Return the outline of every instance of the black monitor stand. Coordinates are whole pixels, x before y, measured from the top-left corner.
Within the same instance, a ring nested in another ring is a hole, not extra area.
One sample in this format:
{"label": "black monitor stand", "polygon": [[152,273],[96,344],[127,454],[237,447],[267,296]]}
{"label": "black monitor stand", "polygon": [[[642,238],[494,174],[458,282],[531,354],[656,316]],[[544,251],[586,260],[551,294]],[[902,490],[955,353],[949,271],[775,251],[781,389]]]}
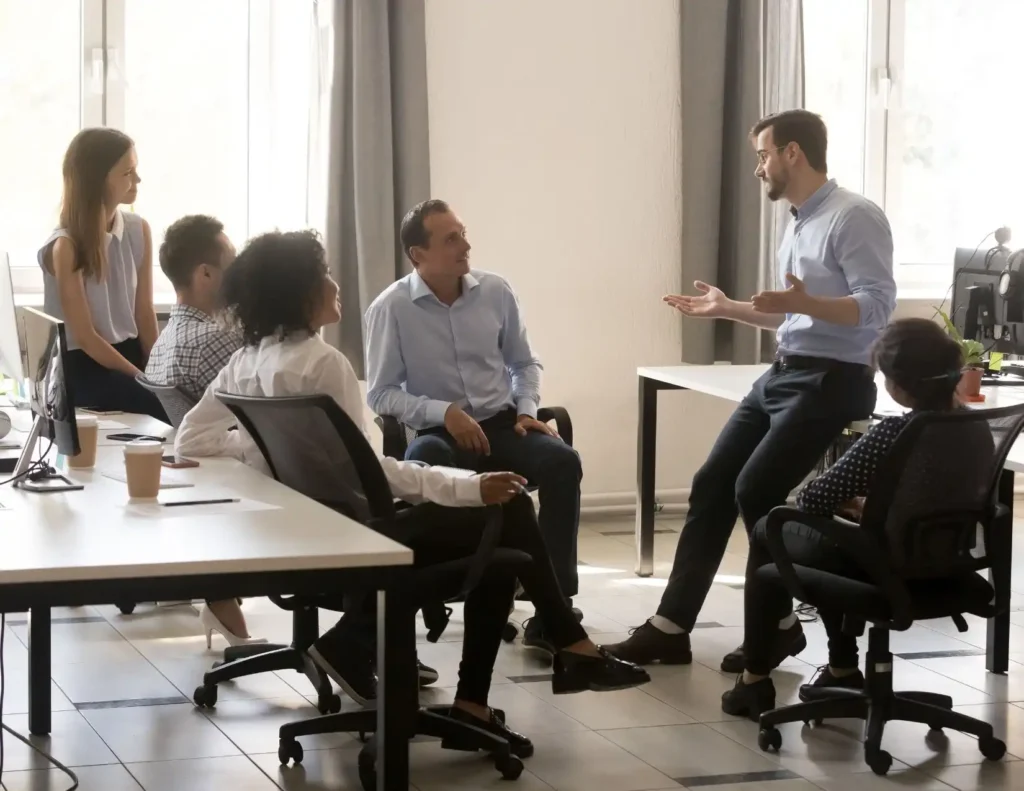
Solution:
{"label": "black monitor stand", "polygon": [[75,491],[84,489],[84,485],[75,483],[52,468],[45,459],[38,463],[39,470],[32,470],[34,452],[42,435],[42,431],[45,421],[36,415],[14,472],[14,486],[20,490],[39,493]]}

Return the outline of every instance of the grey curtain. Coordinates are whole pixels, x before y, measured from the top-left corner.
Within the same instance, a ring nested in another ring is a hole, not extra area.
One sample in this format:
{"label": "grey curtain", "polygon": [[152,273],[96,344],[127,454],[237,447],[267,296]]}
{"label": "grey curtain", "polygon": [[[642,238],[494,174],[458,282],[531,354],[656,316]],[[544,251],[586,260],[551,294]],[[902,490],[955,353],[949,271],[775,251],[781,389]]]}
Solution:
{"label": "grey curtain", "polygon": [[423,0],[333,0],[333,67],[330,89],[330,119],[327,196],[326,243],[330,267],[341,288],[342,322],[324,330],[325,338],[347,355],[361,378],[363,374],[362,315],[370,303],[386,287],[408,271],[397,238],[401,216],[412,205],[429,197],[429,149],[427,104],[425,16]]}
{"label": "grey curtain", "polygon": [[[680,0],[681,41],[682,187],[682,269],[684,290],[689,290],[696,279],[717,285],[731,297],[745,299],[775,281],[777,245],[786,224],[785,206],[769,202],[759,181],[752,175],[757,163],[747,133],[763,114],[804,106],[802,0]],[[772,334],[732,323],[683,319],[683,361],[704,364],[720,361],[751,363],[769,358],[773,352]]]}

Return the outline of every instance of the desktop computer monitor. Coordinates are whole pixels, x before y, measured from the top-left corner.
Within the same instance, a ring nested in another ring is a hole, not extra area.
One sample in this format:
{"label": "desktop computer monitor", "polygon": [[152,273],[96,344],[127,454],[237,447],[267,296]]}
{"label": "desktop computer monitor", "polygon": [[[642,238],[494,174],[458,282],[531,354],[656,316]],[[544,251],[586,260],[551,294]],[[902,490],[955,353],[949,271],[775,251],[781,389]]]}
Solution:
{"label": "desktop computer monitor", "polygon": [[958,247],[954,259],[954,276],[950,318],[957,330],[966,339],[980,342],[986,351],[1017,355],[1024,353],[1024,288],[1017,294],[1007,290],[1006,283],[1021,276],[1013,268],[1021,257],[1000,246],[986,251]]}
{"label": "desktop computer monitor", "polygon": [[47,450],[53,445],[65,456],[74,456],[80,451],[72,385],[66,375],[64,364],[68,354],[66,332],[62,321],[32,308],[24,308],[17,317],[19,345],[29,392],[29,402],[34,418],[32,427],[15,470],[16,486],[31,491],[64,491],[82,488],[57,473],[43,460],[36,462],[32,458],[41,439],[50,440]]}
{"label": "desktop computer monitor", "polygon": [[8,255],[0,250],[0,373],[9,377],[21,387],[25,376],[23,368],[21,351],[19,346],[12,278]]}

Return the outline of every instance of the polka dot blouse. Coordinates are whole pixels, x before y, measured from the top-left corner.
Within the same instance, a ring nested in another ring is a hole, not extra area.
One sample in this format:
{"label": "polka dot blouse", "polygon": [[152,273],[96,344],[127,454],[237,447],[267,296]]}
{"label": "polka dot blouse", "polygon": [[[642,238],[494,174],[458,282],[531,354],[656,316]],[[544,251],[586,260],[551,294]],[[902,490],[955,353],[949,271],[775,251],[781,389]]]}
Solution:
{"label": "polka dot blouse", "polygon": [[879,463],[888,453],[897,437],[910,420],[911,414],[885,418],[874,426],[850,447],[835,464],[824,473],[810,482],[797,496],[797,505],[799,509],[809,513],[830,516],[836,513],[841,505],[856,497],[866,497],[873,483]]}

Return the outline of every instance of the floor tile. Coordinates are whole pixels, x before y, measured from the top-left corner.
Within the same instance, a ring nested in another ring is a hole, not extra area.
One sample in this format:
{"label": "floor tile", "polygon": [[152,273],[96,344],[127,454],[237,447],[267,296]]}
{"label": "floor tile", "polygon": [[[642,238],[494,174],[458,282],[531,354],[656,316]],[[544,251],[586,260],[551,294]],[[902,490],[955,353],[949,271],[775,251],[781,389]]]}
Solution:
{"label": "floor tile", "polygon": [[[298,685],[304,681],[308,692],[312,688],[305,676],[292,671],[281,671],[281,675],[274,673],[261,673],[218,684],[218,701],[261,699],[269,699],[277,697],[287,697],[295,693],[296,689],[285,681],[286,677],[293,677]],[[188,699],[192,699],[195,690],[202,682],[204,673],[212,668],[213,662],[210,657],[194,657],[182,659],[153,659],[152,663],[156,670],[168,680]]]}
{"label": "floor tile", "polygon": [[502,789],[506,791],[551,791],[552,787],[538,778],[531,770],[535,758],[525,759],[526,768],[518,779],[513,784],[503,778],[495,768],[492,761],[482,754],[461,753],[441,749],[438,742],[418,742],[410,745],[410,781],[420,791],[476,791],[486,789]]}
{"label": "floor tile", "polygon": [[146,791],[179,791],[184,788],[193,791],[222,791],[227,788],[233,791],[278,791],[278,786],[256,765],[248,757],[240,756],[177,760],[128,764],[127,767]]}
{"label": "floor tile", "polygon": [[[49,737],[29,736],[27,715],[4,716],[4,724],[23,736],[28,737],[36,747],[52,755],[66,765],[70,767],[109,764],[117,764],[117,758],[80,712],[53,712],[52,717],[52,730]],[[46,769],[50,767],[49,762],[32,749],[8,734],[3,735],[4,754],[4,770],[12,772],[33,769]]]}
{"label": "floor tile", "polygon": [[668,776],[674,778],[687,778],[738,773],[777,770],[779,765],[769,759],[702,724],[663,726],[604,731],[603,736]]}
{"label": "floor tile", "polygon": [[637,688],[613,692],[586,692],[570,695],[556,695],[551,691],[550,684],[544,682],[522,685],[527,691],[552,705],[557,709],[592,730],[604,730],[690,723],[694,720],[682,712],[646,693],[643,689]]}
{"label": "floor tile", "polygon": [[[51,627],[52,655],[63,664],[78,663],[96,664],[123,661],[135,661],[141,659],[139,654],[108,622],[96,623],[56,624]],[[13,628],[20,640],[27,645],[28,625]]]}
{"label": "floor tile", "polygon": [[52,669],[52,678],[73,703],[85,703],[146,698],[166,698],[181,697],[181,692],[150,663],[141,658],[135,660],[101,664],[95,663],[55,664]]}
{"label": "floor tile", "polygon": [[[820,791],[820,789],[808,780],[799,778],[791,779],[763,780],[755,779],[745,780],[740,783],[725,782],[712,784],[690,785],[684,786],[695,791]],[[713,778],[718,781],[724,778]],[[682,783],[686,779],[681,779]]]}
{"label": "floor tile", "polygon": [[1018,791],[1024,787],[1024,762],[986,762],[978,765],[948,766],[934,771],[935,778],[959,791]]}
{"label": "floor tile", "polygon": [[[351,744],[341,748],[332,750],[306,750],[301,764],[282,767],[276,753],[251,755],[251,760],[258,766],[284,791],[359,791],[363,791],[358,776],[357,763],[360,744]],[[414,786],[410,786],[411,791],[418,791]]]}
{"label": "floor tile", "polygon": [[681,711],[697,722],[714,722],[735,719],[721,711],[721,695],[734,686],[735,679],[699,664],[686,666],[653,666],[648,668],[653,680],[642,688],[645,693]]}
{"label": "floor tile", "polygon": [[132,708],[87,710],[83,715],[123,763],[162,761],[240,755],[240,750],[199,711],[190,704]]}
{"label": "floor tile", "polygon": [[904,789],[915,791],[949,791],[948,785],[922,772],[913,769],[893,770],[883,777],[869,772],[814,779],[814,783],[825,791],[897,791]]}
{"label": "floor tile", "polygon": [[[298,695],[293,695],[289,697],[271,700],[253,700],[218,703],[216,708],[206,713],[209,720],[243,752],[248,754],[277,752],[279,740],[279,727],[287,723],[321,716],[308,700]],[[303,736],[300,740],[305,749],[330,749],[349,744],[356,738],[346,732],[311,736]]]}
{"label": "floor tile", "polygon": [[[125,767],[119,764],[98,766],[80,766],[73,769],[79,780],[78,791],[140,791],[141,787]],[[11,772],[5,770],[2,781],[8,791],[64,791],[72,785],[69,777],[58,769]]]}
{"label": "floor tile", "polygon": [[[992,674],[985,670],[986,656],[974,656],[911,660],[916,664],[932,672],[940,674],[983,692],[993,701],[1024,701],[1024,665],[1013,661],[1009,672],[1005,674]],[[900,683],[900,689],[907,685]]]}
{"label": "floor tile", "polygon": [[670,778],[596,732],[578,731],[551,735],[545,738],[528,764],[529,771],[557,791],[647,791],[651,789],[667,789],[679,786]]}

